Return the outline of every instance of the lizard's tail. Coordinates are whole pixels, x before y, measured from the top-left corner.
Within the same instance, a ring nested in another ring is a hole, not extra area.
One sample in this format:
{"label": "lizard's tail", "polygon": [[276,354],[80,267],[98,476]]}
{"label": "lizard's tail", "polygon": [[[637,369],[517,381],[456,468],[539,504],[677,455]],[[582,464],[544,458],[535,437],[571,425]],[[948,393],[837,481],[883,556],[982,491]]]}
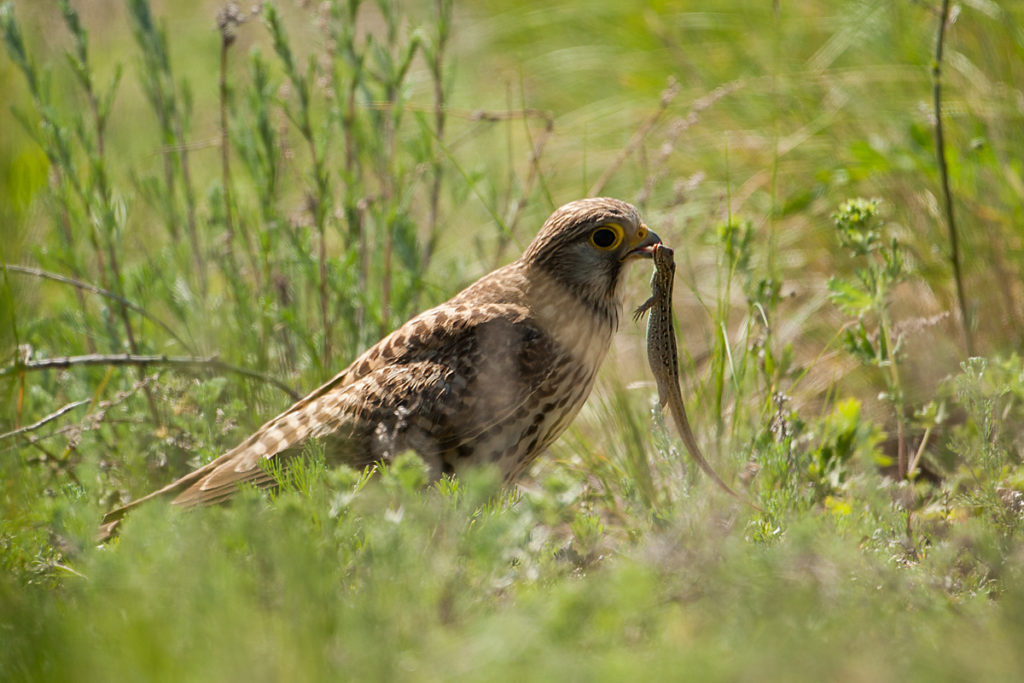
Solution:
{"label": "lizard's tail", "polygon": [[724,491],[733,497],[746,503],[759,512],[764,512],[761,508],[752,502],[746,497],[739,494],[724,481],[714,470],[704,457],[690,427],[684,406],[675,401],[669,401],[670,411],[686,448],[691,457],[702,470]]}

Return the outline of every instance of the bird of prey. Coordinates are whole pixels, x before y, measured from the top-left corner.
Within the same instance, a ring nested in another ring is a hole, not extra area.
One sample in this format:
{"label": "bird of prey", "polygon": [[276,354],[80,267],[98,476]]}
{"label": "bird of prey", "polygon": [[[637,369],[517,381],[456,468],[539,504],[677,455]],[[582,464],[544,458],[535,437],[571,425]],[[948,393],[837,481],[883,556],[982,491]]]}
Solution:
{"label": "bird of prey", "polygon": [[419,314],[372,346],[341,372],[216,459],[160,489],[106,514],[99,537],[106,538],[130,509],[155,497],[172,497],[172,503],[185,507],[219,503],[231,497],[243,482],[266,487],[275,483],[263,461],[278,460],[283,464],[301,452],[302,443],[311,438],[322,441],[328,463],[364,467],[412,449],[423,458],[434,478],[480,463],[493,463],[510,483],[565,430],[587,399],[623,309],[622,282],[626,263],[650,256],[661,239],[645,226],[634,206],[612,198],[589,198],[568,203],[553,212],[519,259],[482,277],[447,302]]}

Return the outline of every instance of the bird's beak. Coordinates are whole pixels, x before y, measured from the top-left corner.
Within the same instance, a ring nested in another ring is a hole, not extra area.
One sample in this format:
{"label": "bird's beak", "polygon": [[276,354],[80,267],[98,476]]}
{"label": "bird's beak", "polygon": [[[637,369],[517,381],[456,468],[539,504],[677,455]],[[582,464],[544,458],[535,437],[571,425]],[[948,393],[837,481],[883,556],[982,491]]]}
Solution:
{"label": "bird's beak", "polygon": [[647,230],[644,238],[637,243],[633,245],[623,258],[622,261],[630,260],[634,258],[652,258],[656,247],[662,243],[661,238],[651,230]]}

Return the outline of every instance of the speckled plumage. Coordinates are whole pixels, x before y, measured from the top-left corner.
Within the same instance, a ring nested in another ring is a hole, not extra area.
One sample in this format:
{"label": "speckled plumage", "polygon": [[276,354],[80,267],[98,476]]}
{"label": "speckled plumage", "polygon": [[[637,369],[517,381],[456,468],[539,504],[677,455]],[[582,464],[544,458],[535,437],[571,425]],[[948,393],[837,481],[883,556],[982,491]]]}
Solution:
{"label": "speckled plumage", "polygon": [[[362,466],[386,460],[411,448],[425,459],[434,477],[477,463],[495,463],[508,481],[512,481],[563,432],[585,402],[619,321],[623,303],[620,290],[624,263],[636,257],[647,257],[659,238],[644,227],[634,207],[616,199],[594,198],[573,202],[555,210],[519,260],[488,274],[446,302],[416,316],[359,356],[351,365],[219,458],[157,491],[106,515],[104,528],[110,528],[131,508],[155,496],[174,496],[173,503],[185,506],[217,503],[229,498],[243,481],[265,486],[274,483],[259,461],[296,454],[306,439],[320,438],[330,462]],[[620,225],[624,236],[616,249],[601,249],[592,240],[596,228]]]}

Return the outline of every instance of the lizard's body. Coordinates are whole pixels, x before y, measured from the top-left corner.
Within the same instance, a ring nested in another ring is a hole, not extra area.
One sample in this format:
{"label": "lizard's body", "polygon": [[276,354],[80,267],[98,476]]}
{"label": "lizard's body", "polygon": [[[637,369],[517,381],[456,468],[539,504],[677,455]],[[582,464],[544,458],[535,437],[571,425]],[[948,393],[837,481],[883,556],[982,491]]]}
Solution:
{"label": "lizard's body", "polygon": [[668,406],[674,422],[686,448],[697,465],[724,490],[736,498],[741,497],[720,478],[703,456],[689,424],[680,390],[678,364],[678,353],[674,330],[671,302],[675,274],[674,251],[663,245],[658,245],[653,258],[656,269],[651,281],[652,296],[634,311],[634,319],[639,319],[645,312],[650,311],[647,329],[647,352],[649,365],[655,378],[661,407]]}

